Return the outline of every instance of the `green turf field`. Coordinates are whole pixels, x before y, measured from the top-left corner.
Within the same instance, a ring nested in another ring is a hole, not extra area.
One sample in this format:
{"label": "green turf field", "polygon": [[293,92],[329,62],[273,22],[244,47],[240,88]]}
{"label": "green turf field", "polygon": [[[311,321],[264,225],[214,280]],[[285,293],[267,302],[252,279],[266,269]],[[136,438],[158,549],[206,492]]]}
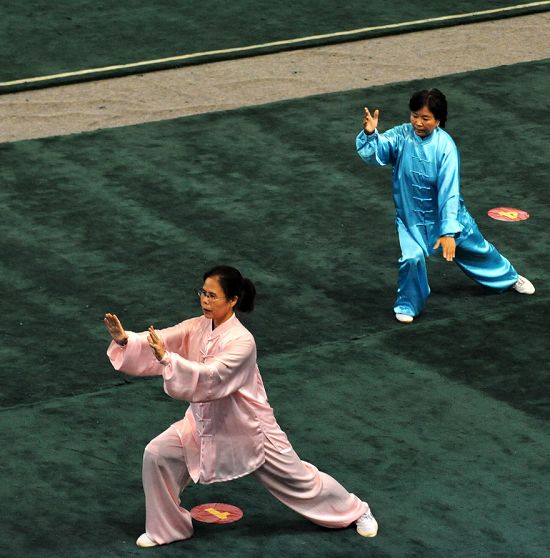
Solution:
{"label": "green turf field", "polygon": [[516,0],[462,0],[455,2],[436,0],[415,0],[404,3],[394,2],[350,0],[346,2],[302,0],[275,2],[264,0],[226,2],[219,0],[194,1],[164,0],[153,2],[134,0],[92,2],[88,0],[61,0],[54,3],[43,0],[31,0],[27,2],[3,2],[0,8],[0,35],[3,40],[3,63],[0,69],[0,93],[100,77],[121,75],[209,60],[228,58],[355,39],[550,10],[550,1],[524,2]]}
{"label": "green turf field", "polygon": [[[550,310],[546,281],[548,273],[548,94],[550,60],[445,77],[427,82],[417,81],[99,132],[0,145],[3,218],[0,222],[2,343],[0,443],[4,449],[0,494],[6,556],[42,558],[142,556],[133,543],[144,527],[140,464],[144,444],[182,414],[186,405],[166,398],[159,380],[134,380],[114,373],[105,356],[107,337],[100,319],[105,311],[117,311],[129,329],[168,325],[198,312],[194,292],[205,269],[221,261],[235,265],[257,282],[258,308],[245,322],[257,337],[260,366],[272,406],[299,454],[369,501],[381,525],[377,539],[360,539],[352,529],[335,532],[315,527],[283,507],[249,478],[213,486],[194,486],[183,494],[184,506],[223,500],[245,510],[243,521],[227,526],[198,525],[194,539],[149,551],[159,556],[354,556],[503,556],[544,557],[549,547],[548,502],[549,405],[547,316]],[[392,311],[399,251],[394,232],[389,169],[370,169],[355,155],[354,138],[361,125],[363,104],[381,108],[381,129],[406,120],[409,94],[423,85],[437,86],[447,94],[451,108],[447,130],[457,139],[463,160],[463,194],[482,231],[538,288],[536,296],[493,295],[474,285],[452,263],[429,261],[432,293],[425,313],[410,327],[396,323]],[[494,206],[518,207],[530,213],[531,219],[518,223],[497,222],[485,215]]]}

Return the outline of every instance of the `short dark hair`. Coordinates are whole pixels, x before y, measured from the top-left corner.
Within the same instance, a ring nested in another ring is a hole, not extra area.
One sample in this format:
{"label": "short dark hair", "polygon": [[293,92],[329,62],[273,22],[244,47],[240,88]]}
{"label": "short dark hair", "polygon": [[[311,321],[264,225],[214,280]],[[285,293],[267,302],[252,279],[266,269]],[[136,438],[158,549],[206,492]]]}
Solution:
{"label": "short dark hair", "polygon": [[226,297],[230,299],[237,295],[238,299],[236,309],[243,312],[251,312],[254,308],[254,303],[256,294],[256,290],[252,280],[245,278],[235,267],[224,265],[218,265],[205,273],[203,277],[203,281],[210,277],[217,277]]}
{"label": "short dark hair", "polygon": [[440,121],[440,126],[444,129],[447,118],[447,101],[445,96],[439,89],[434,88],[432,89],[419,91],[413,94],[409,102],[409,107],[411,111],[417,111],[426,106],[433,114],[436,119]]}

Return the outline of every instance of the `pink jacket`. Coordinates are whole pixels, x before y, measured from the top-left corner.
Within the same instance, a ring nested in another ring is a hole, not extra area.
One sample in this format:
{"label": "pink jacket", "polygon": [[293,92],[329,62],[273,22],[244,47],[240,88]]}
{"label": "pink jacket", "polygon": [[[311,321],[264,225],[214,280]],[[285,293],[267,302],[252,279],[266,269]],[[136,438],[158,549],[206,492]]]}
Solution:
{"label": "pink jacket", "polygon": [[158,331],[168,350],[161,363],[157,360],[147,342],[147,332],[140,333],[128,332],[128,343],[124,348],[112,341],[107,352],[114,369],[136,376],[163,376],[165,393],[174,398],[189,401],[190,405],[180,426],[180,432],[191,432],[194,443],[185,445],[186,461],[193,482],[209,483],[234,479],[252,472],[265,462],[264,445],[266,437],[283,454],[292,450],[287,438],[278,425],[268,401],[256,361],[256,347],[254,337],[234,315],[212,331],[212,321],[202,316],[190,319],[172,327]]}

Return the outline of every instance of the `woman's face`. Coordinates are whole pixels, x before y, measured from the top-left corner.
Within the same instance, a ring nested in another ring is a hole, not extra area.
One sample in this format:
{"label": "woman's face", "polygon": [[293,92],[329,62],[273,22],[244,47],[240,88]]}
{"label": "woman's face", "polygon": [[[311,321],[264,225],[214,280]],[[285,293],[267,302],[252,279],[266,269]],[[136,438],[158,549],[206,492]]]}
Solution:
{"label": "woman's face", "polygon": [[416,135],[420,137],[428,137],[439,124],[441,122],[436,119],[431,111],[425,106],[417,111],[411,111],[410,116],[410,121],[414,129]]}
{"label": "woman's face", "polygon": [[217,277],[213,276],[206,278],[203,284],[200,298],[200,302],[203,313],[206,318],[212,319],[215,327],[219,326],[233,315],[234,309],[238,299],[236,296],[231,299],[227,299]]}

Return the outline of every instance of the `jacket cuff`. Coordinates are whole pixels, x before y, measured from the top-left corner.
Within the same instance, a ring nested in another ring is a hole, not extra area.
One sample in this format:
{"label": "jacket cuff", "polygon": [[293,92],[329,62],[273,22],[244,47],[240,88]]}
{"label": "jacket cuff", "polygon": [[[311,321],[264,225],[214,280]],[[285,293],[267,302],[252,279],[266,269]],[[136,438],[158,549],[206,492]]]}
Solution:
{"label": "jacket cuff", "polygon": [[456,238],[460,235],[462,231],[462,227],[459,222],[455,219],[446,219],[441,221],[440,226],[440,236],[451,236]]}
{"label": "jacket cuff", "polygon": [[371,133],[370,134],[366,133],[364,129],[360,132],[359,136],[361,137],[362,136],[368,143],[368,141],[372,141],[378,134],[378,130],[376,129]]}

